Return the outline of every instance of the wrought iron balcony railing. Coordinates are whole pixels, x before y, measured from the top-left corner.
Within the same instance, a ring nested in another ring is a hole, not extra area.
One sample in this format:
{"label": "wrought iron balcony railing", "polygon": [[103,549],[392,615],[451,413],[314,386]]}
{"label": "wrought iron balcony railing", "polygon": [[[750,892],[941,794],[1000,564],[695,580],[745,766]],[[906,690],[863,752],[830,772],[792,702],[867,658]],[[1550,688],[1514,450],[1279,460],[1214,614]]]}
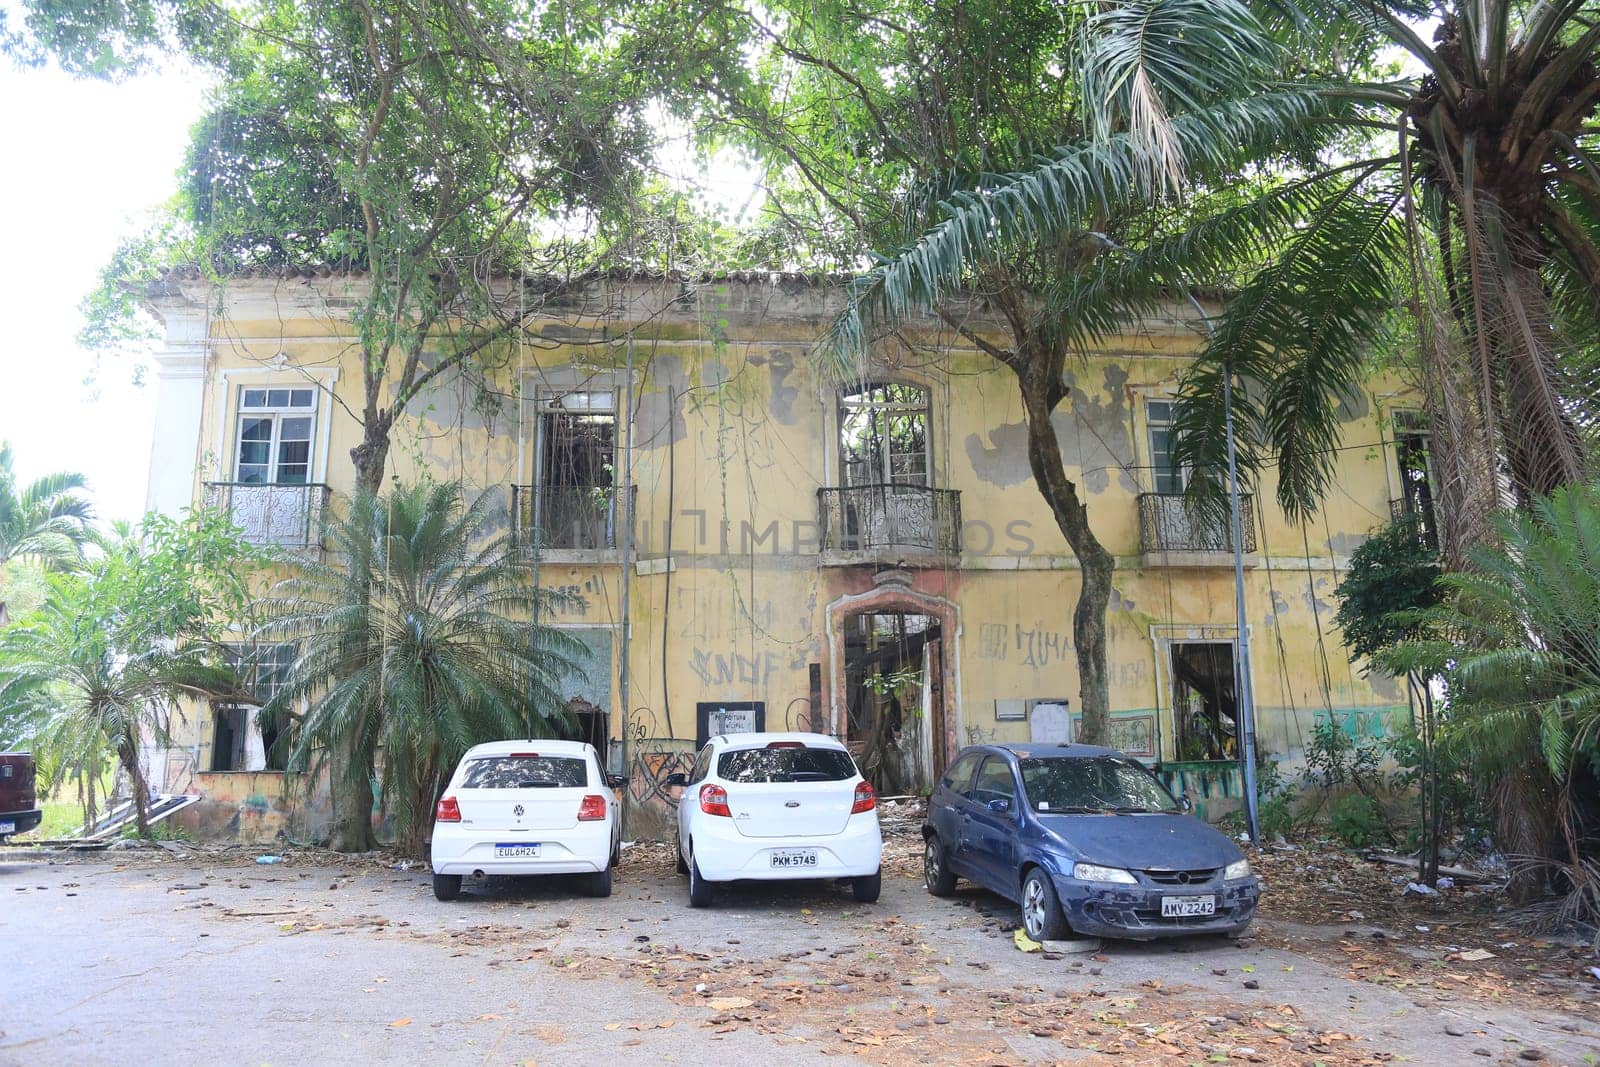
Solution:
{"label": "wrought iron balcony railing", "polygon": [[[1231,553],[1233,549],[1230,518],[1225,501],[1220,508],[1201,508],[1181,494],[1144,493],[1138,496],[1141,546],[1142,552]],[[1251,494],[1240,494],[1243,553],[1257,552],[1253,502]]]}
{"label": "wrought iron balcony railing", "polygon": [[1434,553],[1438,553],[1438,536],[1433,512],[1432,501],[1427,499],[1419,500],[1410,497],[1390,500],[1391,521],[1410,520],[1411,526],[1421,546],[1426,550]]}
{"label": "wrought iron balcony railing", "polygon": [[587,487],[514,485],[512,489],[512,541],[516,546],[564,550],[604,550],[617,548],[626,515],[624,500],[631,504],[636,497],[636,487],[629,486],[626,499],[619,486]]}
{"label": "wrought iron balcony railing", "polygon": [[960,554],[961,524],[960,491],[933,489],[922,485],[876,484],[841,488],[824,488],[817,490],[821,550],[828,552],[908,551],[949,555]]}
{"label": "wrought iron balcony railing", "polygon": [[204,486],[206,507],[227,513],[250,543],[295,548],[320,548],[322,527],[331,495],[329,485],[318,483],[285,484],[279,483],[207,482]]}

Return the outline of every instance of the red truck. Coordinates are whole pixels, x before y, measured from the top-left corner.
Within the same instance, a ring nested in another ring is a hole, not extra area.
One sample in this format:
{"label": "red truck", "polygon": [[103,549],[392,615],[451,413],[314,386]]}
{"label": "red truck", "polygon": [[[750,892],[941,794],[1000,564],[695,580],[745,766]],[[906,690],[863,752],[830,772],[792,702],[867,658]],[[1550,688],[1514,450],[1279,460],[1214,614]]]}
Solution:
{"label": "red truck", "polygon": [[37,805],[35,778],[35,765],[33,757],[27,753],[0,753],[0,842],[12,835],[28,832],[38,826],[42,818],[42,811]]}

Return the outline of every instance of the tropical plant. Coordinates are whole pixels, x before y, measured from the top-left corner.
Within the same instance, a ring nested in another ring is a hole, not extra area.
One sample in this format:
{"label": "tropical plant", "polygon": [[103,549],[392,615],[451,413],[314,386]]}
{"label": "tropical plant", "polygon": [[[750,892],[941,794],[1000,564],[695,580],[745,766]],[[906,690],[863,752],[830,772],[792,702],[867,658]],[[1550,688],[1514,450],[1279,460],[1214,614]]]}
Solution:
{"label": "tropical plant", "polygon": [[465,504],[459,484],[419,484],[397,488],[386,496],[356,495],[346,516],[329,528],[330,557],[302,562],[264,598],[258,640],[296,646],[283,687],[261,710],[262,717],[287,721],[290,768],[329,769],[332,780],[346,779],[346,788],[335,792],[334,836],[349,848],[371,848],[374,777],[381,749],[382,791],[403,849],[421,856],[435,803],[461,755],[474,743],[511,737],[546,737],[568,726],[559,685],[588,655],[582,643],[536,619],[549,617],[555,594],[535,588],[532,555],[513,550],[507,533],[493,533],[493,502],[489,493]]}
{"label": "tropical plant", "polygon": [[1600,889],[1592,883],[1594,844],[1583,829],[1593,824],[1600,767],[1600,489],[1575,485],[1535,500],[1530,510],[1496,517],[1499,546],[1482,546],[1471,555],[1472,570],[1444,577],[1451,598],[1426,614],[1424,634],[1381,657],[1391,668],[1436,671],[1445,679],[1450,705],[1441,725],[1441,742],[1466,757],[1493,801],[1500,847],[1525,865],[1514,885],[1519,893],[1532,893],[1548,871],[1547,860],[1556,863],[1569,888],[1590,900]]}
{"label": "tropical plant", "polygon": [[41,741],[41,751],[55,762],[47,778],[58,783],[63,773],[97,776],[108,754],[113,754],[129,781],[139,834],[148,834],[147,809],[153,783],[147,782],[141,758],[146,743],[169,744],[168,721],[179,699],[240,696],[235,674],[222,655],[221,632],[227,620],[244,617],[245,578],[254,552],[234,535],[225,517],[200,512],[178,520],[149,515],[137,532],[124,527],[80,573],[51,574],[45,601],[37,611],[0,632],[0,720],[20,725]]}
{"label": "tropical plant", "polygon": [[29,557],[49,566],[59,566],[81,558],[83,546],[89,538],[92,510],[87,500],[77,494],[87,483],[81,474],[62,472],[45,475],[25,485],[19,485],[14,471],[14,455],[9,443],[0,441],[0,568],[13,559]]}
{"label": "tropical plant", "polygon": [[[1095,6],[1081,26],[1075,58],[1087,111],[1084,136],[1060,142],[1011,170],[970,175],[938,198],[937,219],[860,279],[831,339],[840,353],[860,352],[870,327],[934,307],[1015,248],[1077,238],[1086,249],[1127,204],[1185,194],[1182,206],[1087,270],[1064,272],[1059,281],[1060,326],[1077,346],[1102,337],[1195,285],[1228,284],[1236,289],[1186,384],[1179,410],[1177,461],[1195,469],[1198,491],[1213,489],[1223,462],[1222,382],[1231,376],[1241,463],[1252,478],[1273,462],[1279,502],[1291,516],[1306,516],[1329,488],[1339,440],[1339,410],[1403,305],[1412,311],[1437,466],[1443,555],[1453,563],[1487,534],[1502,464],[1521,499],[1583,478],[1590,469],[1600,297],[1600,192],[1591,163],[1599,98],[1600,6],[1590,0],[1408,0],[1127,0]],[[1372,60],[1388,51],[1405,57],[1402,70],[1384,76]]]}

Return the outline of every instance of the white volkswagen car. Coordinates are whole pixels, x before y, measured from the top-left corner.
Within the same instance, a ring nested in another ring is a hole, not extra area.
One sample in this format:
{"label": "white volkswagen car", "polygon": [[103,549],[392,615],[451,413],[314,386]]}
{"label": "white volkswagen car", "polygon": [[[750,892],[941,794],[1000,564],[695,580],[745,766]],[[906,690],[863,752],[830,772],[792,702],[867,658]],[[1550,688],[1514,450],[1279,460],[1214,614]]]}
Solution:
{"label": "white volkswagen car", "polygon": [[735,880],[850,879],[856,900],[873,903],[880,896],[882,842],[873,787],[864,780],[844,744],[824,735],[811,733],[744,733],[713,736],[701,751],[690,773],[669,776],[665,783],[683,787],[677,822],[678,868],[689,876],[689,902],[692,908],[711,904],[712,883]]}
{"label": "white volkswagen car", "polygon": [[590,895],[609,896],[620,851],[619,805],[613,790],[626,783],[624,778],[602,774],[594,746],[581,742],[550,740],[496,741],[472,747],[463,757],[437,805],[431,847],[434,895],[443,902],[460,894],[463,876],[587,874]]}

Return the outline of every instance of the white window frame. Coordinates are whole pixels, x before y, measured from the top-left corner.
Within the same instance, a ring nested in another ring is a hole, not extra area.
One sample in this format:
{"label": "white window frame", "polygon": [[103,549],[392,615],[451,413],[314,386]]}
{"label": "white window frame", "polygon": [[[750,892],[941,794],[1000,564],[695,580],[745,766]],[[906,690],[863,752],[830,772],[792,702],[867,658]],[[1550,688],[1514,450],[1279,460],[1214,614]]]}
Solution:
{"label": "white window frame", "polygon": [[[256,484],[269,485],[289,484],[293,485],[312,484],[316,481],[318,426],[318,389],[313,385],[301,383],[292,385],[241,385],[237,387],[234,428],[234,456],[232,468],[232,481],[243,482],[244,421],[267,418],[271,421],[271,435],[268,441],[268,478]],[[284,483],[280,476],[282,436],[285,419],[306,418],[309,427],[305,463],[305,475],[303,481]],[[270,395],[274,390],[288,393],[290,402],[282,405],[263,404],[246,408],[246,399],[253,391]],[[295,393],[310,394],[310,405],[296,405],[292,403]]]}

